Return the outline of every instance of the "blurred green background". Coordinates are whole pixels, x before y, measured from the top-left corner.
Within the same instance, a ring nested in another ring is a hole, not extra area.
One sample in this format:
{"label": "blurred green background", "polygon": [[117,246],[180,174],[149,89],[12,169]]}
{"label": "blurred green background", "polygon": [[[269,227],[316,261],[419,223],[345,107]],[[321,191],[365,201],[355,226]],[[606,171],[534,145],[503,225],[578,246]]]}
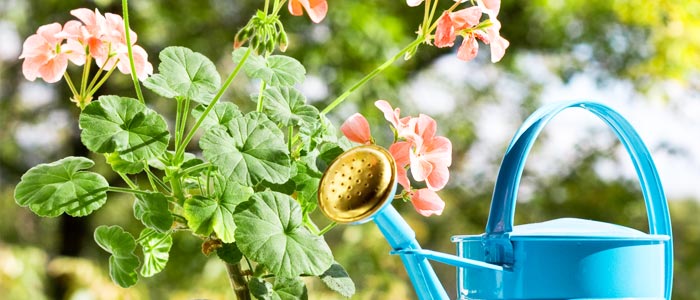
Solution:
{"label": "blurred green background", "polygon": [[[696,140],[700,127],[700,2],[689,0],[666,1],[602,0],[503,1],[500,17],[503,35],[512,42],[502,63],[490,64],[487,47],[482,46],[480,55],[472,62],[457,61],[453,50],[422,46],[414,59],[399,62],[350,97],[329,116],[338,127],[349,114],[359,111],[367,116],[380,143],[388,147],[389,129],[372,102],[382,98],[401,108],[404,115],[430,114],[437,120],[439,133],[451,139],[455,150],[450,183],[440,194],[447,204],[443,215],[423,219],[406,203],[395,204],[416,231],[423,247],[453,253],[452,234],[481,234],[486,223],[494,181],[505,146],[523,119],[541,104],[556,100],[589,97],[608,103],[630,118],[655,155],[669,199],[675,242],[674,299],[700,299],[700,204],[700,146]],[[113,285],[107,276],[107,258],[91,238],[95,226],[116,223],[136,233],[140,225],[131,216],[132,199],[111,195],[107,204],[91,217],[42,219],[14,203],[13,190],[21,175],[35,164],[54,161],[68,155],[90,156],[80,142],[76,108],[68,99],[70,95],[64,83],[27,82],[22,76],[19,55],[23,40],[44,24],[70,20],[69,10],[84,7],[121,14],[120,0],[1,0],[0,9],[0,299],[233,299],[223,266],[216,258],[203,256],[198,240],[186,235],[177,235],[166,271],[125,290]],[[567,216],[611,222],[646,231],[648,226],[641,193],[630,163],[610,132],[592,117],[569,114],[545,130],[526,166],[516,216],[516,225]],[[409,8],[403,0],[329,1],[329,16],[320,24],[281,13],[291,40],[287,54],[299,59],[307,68],[308,78],[300,88],[320,108],[412,40],[422,16],[422,8]],[[230,55],[234,35],[263,1],[215,0],[131,0],[131,25],[155,67],[159,50],[171,45],[187,46],[218,63],[220,73],[227,74],[233,68]],[[355,299],[415,299],[400,259],[389,255],[389,247],[373,224],[338,227],[327,234],[327,240],[358,286]],[[116,75],[97,94],[135,95],[128,76]],[[245,108],[254,86],[241,77],[226,98]],[[317,280],[308,280],[311,300],[339,298]],[[435,265],[441,280],[454,297],[456,276],[452,267]],[[149,104],[165,115],[172,115],[173,105],[146,91]],[[111,172],[97,155],[97,171],[108,177]],[[118,178],[107,177],[112,184],[122,184]],[[443,0],[442,7],[453,3]]]}

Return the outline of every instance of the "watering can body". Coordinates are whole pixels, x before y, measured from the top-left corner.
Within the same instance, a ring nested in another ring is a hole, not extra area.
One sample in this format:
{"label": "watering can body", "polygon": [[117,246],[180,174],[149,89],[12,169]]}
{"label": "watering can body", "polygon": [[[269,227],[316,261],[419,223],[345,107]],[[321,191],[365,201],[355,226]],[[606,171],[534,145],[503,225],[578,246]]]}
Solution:
{"label": "watering can body", "polygon": [[511,263],[504,264],[504,271],[499,271],[477,268],[457,268],[459,299],[611,299],[615,298],[664,299],[665,285],[665,244],[670,238],[664,235],[650,235],[625,227],[587,220],[565,218],[541,223],[515,226],[512,232],[502,241],[487,241],[486,235],[456,236],[451,239],[457,244],[457,256],[483,261],[498,260],[491,256],[487,245],[512,245]]}
{"label": "watering can body", "polygon": [[[619,114],[603,104],[587,101],[557,102],[543,107],[532,114],[517,131],[507,149],[497,177],[485,233],[478,235],[458,235],[451,239],[457,246],[457,255],[447,254],[421,248],[412,229],[390,204],[396,192],[396,167],[390,153],[374,145],[356,147],[338,157],[323,175],[319,189],[319,206],[324,214],[337,222],[355,224],[374,221],[392,248],[392,253],[401,257],[419,299],[424,300],[448,299],[447,293],[437,277],[428,260],[457,266],[457,296],[463,299],[671,299],[673,252],[670,214],[660,180],[649,151],[631,125]],[[583,108],[598,116],[614,131],[631,158],[639,179],[646,206],[650,233],[602,222],[570,218],[558,219],[540,223],[513,226],[517,192],[527,156],[536,138],[546,124],[561,111],[572,107]],[[345,178],[369,174],[370,180],[353,188]]]}
{"label": "watering can body", "polygon": [[[469,236],[454,236],[451,240],[457,244],[457,256],[503,266],[503,272],[479,268],[458,268],[458,294],[461,299],[670,299],[672,274],[672,249],[671,226],[667,204],[655,166],[648,150],[630,124],[618,113],[606,106],[599,103],[585,101],[576,101],[550,104],[541,108],[531,115],[517,131],[506,152],[496,181],[488,223],[484,234]],[[540,131],[558,112],[571,107],[584,108],[599,117],[614,131],[629,154],[639,177],[648,215],[650,234],[617,225],[594,221],[570,218],[560,219],[539,223],[513,226],[517,191],[527,155]]]}

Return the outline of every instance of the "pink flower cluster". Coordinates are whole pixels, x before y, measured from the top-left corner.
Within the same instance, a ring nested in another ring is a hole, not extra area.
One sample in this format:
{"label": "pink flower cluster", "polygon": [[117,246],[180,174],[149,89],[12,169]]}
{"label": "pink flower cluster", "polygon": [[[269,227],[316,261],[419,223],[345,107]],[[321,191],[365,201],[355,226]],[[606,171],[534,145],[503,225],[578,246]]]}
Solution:
{"label": "pink flower cluster", "polygon": [[[393,109],[387,101],[379,100],[374,103],[383,113],[386,120],[390,122],[396,132],[399,139],[389,147],[389,151],[396,161],[398,182],[404,189],[418,213],[425,216],[435,214],[440,215],[444,209],[445,203],[436,193],[446,185],[449,178],[448,168],[451,164],[451,158],[452,146],[450,140],[441,136],[436,136],[437,126],[435,120],[421,113],[418,117],[400,117],[400,108]],[[349,140],[363,144],[373,143],[369,125],[365,117],[357,113],[347,119],[342,125],[340,129]],[[425,181],[427,188],[413,190],[409,181],[407,167],[410,169],[413,179],[417,181]]]}
{"label": "pink flower cluster", "polygon": [[[435,34],[434,43],[437,47],[452,47],[456,38],[459,35],[463,36],[463,40],[458,50],[457,55],[460,60],[468,61],[476,57],[479,47],[476,39],[490,45],[491,55],[491,61],[496,62],[500,61],[509,45],[508,41],[500,35],[501,22],[497,19],[500,8],[500,0],[477,0],[478,5],[453,12],[445,11],[439,19]],[[485,30],[477,28],[483,13],[487,14],[491,23]]]}
{"label": "pink flower cluster", "polygon": [[[116,66],[123,74],[131,74],[130,66],[123,20],[121,16],[109,13],[102,15],[96,8],[94,12],[88,9],[82,8],[73,10],[70,13],[79,20],[70,20],[62,26],[58,22],[39,27],[37,33],[27,38],[24,44],[20,59],[24,59],[23,66],[23,73],[27,79],[32,81],[39,77],[50,83],[60,80],[67,68],[67,62],[71,61],[77,65],[84,65],[89,57],[93,57],[99,67],[109,70]],[[142,80],[153,73],[153,66],[147,61],[148,56],[145,50],[135,44],[137,38],[135,33],[131,30],[130,35],[135,67],[138,78]]]}

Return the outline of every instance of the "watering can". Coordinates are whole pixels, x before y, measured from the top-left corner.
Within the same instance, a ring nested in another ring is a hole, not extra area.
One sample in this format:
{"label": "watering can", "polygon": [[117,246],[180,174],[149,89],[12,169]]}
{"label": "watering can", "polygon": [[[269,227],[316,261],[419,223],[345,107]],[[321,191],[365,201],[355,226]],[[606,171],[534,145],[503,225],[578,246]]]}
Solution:
{"label": "watering can", "polygon": [[[326,170],[319,186],[319,207],[326,216],[339,223],[359,224],[374,221],[392,248],[392,253],[400,256],[419,299],[449,299],[428,260],[457,266],[457,294],[460,299],[671,299],[673,256],[671,224],[667,203],[657,172],[649,152],[639,136],[632,127],[620,114],[600,103],[585,101],[574,101],[547,105],[534,112],[518,130],[508,147],[498,174],[485,233],[478,235],[460,235],[452,237],[457,246],[457,255],[447,254],[421,248],[415,238],[415,234],[390,203],[396,192],[397,183],[395,162],[387,151],[380,147],[372,145],[355,147],[340,155]],[[639,179],[646,206],[649,224],[649,234],[622,226],[595,221],[570,218],[558,219],[540,223],[513,226],[517,192],[526,157],[536,138],[546,124],[559,112],[572,107],[582,108],[601,118],[615,133],[631,157]]]}

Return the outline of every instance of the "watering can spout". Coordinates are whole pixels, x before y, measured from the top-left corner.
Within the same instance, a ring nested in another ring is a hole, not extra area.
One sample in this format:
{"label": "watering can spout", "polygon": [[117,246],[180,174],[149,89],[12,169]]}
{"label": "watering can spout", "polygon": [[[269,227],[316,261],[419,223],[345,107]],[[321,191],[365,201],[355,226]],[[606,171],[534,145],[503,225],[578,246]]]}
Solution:
{"label": "watering can spout", "polygon": [[383,148],[373,145],[366,145],[353,148],[340,155],[328,168],[321,179],[318,196],[320,210],[328,217],[338,223],[360,224],[370,221],[374,221],[392,248],[392,254],[400,256],[419,299],[445,299],[449,298],[428,260],[432,260],[460,267],[485,269],[502,271],[503,267],[475,260],[463,258],[453,255],[422,249],[415,237],[415,233],[391,204],[397,189],[396,166],[392,156]]}

